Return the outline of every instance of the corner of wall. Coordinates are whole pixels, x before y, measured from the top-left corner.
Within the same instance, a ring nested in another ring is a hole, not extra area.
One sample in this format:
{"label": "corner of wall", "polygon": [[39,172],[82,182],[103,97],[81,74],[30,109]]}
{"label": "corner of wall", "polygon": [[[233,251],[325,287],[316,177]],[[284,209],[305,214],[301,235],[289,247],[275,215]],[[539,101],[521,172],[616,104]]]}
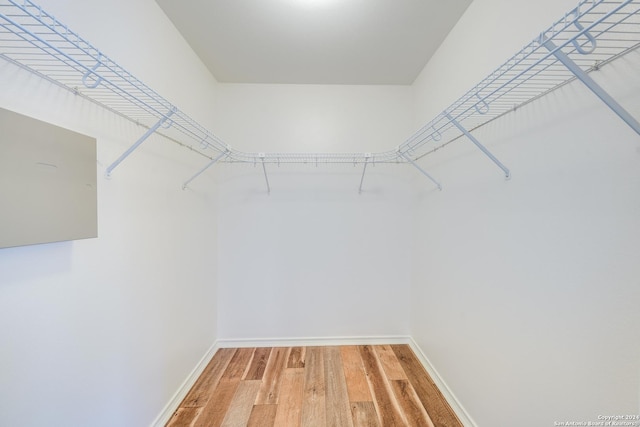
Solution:
{"label": "corner of wall", "polygon": [[413,338],[411,338],[409,344],[412,349],[440,391],[444,397],[465,427],[477,427],[477,425],[465,409],[431,362]]}
{"label": "corner of wall", "polygon": [[151,427],[164,427],[169,421],[177,409],[197,380],[203,372],[217,351],[220,347],[216,341],[207,351],[200,360],[162,410],[151,424]]}

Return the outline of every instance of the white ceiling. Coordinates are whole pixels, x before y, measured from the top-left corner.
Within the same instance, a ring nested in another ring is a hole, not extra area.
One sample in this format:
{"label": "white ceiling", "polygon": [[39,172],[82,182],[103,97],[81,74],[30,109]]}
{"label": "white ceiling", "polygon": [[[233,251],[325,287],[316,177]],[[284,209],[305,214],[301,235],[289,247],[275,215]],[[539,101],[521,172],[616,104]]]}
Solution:
{"label": "white ceiling", "polygon": [[466,9],[473,0],[179,0],[155,0],[207,66],[218,81],[238,83],[342,84],[411,84]]}

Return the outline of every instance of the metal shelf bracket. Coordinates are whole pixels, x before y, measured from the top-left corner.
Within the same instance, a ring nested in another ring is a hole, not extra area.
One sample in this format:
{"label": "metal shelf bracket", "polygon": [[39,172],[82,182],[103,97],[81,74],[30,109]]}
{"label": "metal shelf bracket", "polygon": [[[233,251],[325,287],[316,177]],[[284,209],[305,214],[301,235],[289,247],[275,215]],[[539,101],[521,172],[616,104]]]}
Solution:
{"label": "metal shelf bracket", "polygon": [[259,153],[258,155],[261,160],[262,167],[264,175],[267,188],[267,194],[270,194],[270,190],[271,191],[265,164],[265,153]]}
{"label": "metal shelf bracket", "polygon": [[229,153],[228,149],[224,151],[214,158],[195,174],[183,184],[182,189],[185,190],[190,183],[199,176],[212,166]]}
{"label": "metal shelf bracket", "polygon": [[397,153],[398,155],[407,161],[437,186],[438,190],[442,191],[442,187],[441,184],[437,181],[428,173],[417,164],[417,163],[404,153],[398,150]]}
{"label": "metal shelf bracket", "polygon": [[365,174],[369,160],[371,157],[371,153],[365,153],[364,156],[365,156],[365,160],[362,174],[359,189],[359,194],[363,193],[362,192],[363,183]]}
{"label": "metal shelf bracket", "polygon": [[168,113],[164,116],[154,125],[147,130],[132,146],[123,153],[120,157],[109,166],[107,168],[105,172],[105,177],[110,178],[113,170],[134,151],[150,136],[158,130],[162,126],[166,123],[171,124],[171,121],[167,122],[172,115],[177,111],[177,107],[172,107]]}
{"label": "metal shelf bracket", "polygon": [[445,111],[444,116],[457,128],[470,140],[505,173],[506,179],[510,179],[511,175],[509,169],[503,164],[485,147],[463,126],[449,113]]}
{"label": "metal shelf bracket", "polygon": [[[543,33],[540,37],[540,43],[548,50],[570,71],[614,112],[638,134],[640,135],[640,123],[626,110],[606,91],[581,68],[567,55],[549,39]],[[596,46],[595,39],[576,21],[576,27],[582,29],[582,34],[584,34],[591,43],[591,48],[587,50],[578,47],[578,44],[574,38],[573,43],[577,50],[582,54],[588,54],[594,51]]]}

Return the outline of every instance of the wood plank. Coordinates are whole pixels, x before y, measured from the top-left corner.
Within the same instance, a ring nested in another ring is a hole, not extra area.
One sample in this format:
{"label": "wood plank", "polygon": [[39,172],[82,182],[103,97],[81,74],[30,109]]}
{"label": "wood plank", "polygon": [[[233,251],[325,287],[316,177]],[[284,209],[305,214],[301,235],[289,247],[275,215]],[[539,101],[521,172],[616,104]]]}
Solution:
{"label": "wood plank", "polygon": [[[371,346],[220,349],[214,356],[179,408],[167,423],[169,427],[251,426],[258,427],[285,426],[392,426],[463,427],[456,415],[409,346],[403,345]],[[286,366],[301,366],[292,369]]]}
{"label": "wood plank", "polygon": [[236,349],[219,349],[215,354],[212,359],[187,395],[179,407],[202,407],[206,405],[211,395],[211,391],[216,387],[219,381],[236,351]]}
{"label": "wood plank", "polygon": [[302,425],[306,427],[325,427],[325,391],[324,372],[323,355],[322,348],[318,347],[308,347],[306,351],[304,389],[302,412]]}
{"label": "wood plank", "polygon": [[250,418],[248,422],[247,427],[271,427],[275,425],[275,418],[277,410],[277,405],[271,404],[266,405],[254,405],[251,414]]}
{"label": "wood plank", "polygon": [[419,399],[415,391],[408,380],[391,380],[390,383],[396,397],[407,419],[407,426],[412,427],[434,427],[433,423]]}
{"label": "wood plank", "polygon": [[181,407],[175,412],[169,421],[166,425],[166,427],[191,427],[194,421],[199,415],[202,410],[202,407],[187,407],[183,408]]}
{"label": "wood plank", "polygon": [[351,402],[351,408],[352,416],[354,427],[380,427],[380,423],[376,411],[374,403],[371,401],[364,402]]}
{"label": "wood plank", "polygon": [[410,382],[416,392],[418,397],[435,425],[439,427],[464,427],[444,397],[413,352],[409,346],[405,345],[393,345],[391,346],[399,362],[407,374]]}
{"label": "wood plank", "polygon": [[405,426],[406,422],[388,382],[376,354],[375,350],[370,346],[359,346],[361,356],[376,408],[381,425],[386,426]]}
{"label": "wood plank", "polygon": [[194,423],[194,427],[217,427],[221,425],[232,400],[239,385],[240,381],[236,379],[231,380],[221,380],[211,395],[209,400],[199,416]]}
{"label": "wood plank", "polygon": [[265,369],[260,390],[257,396],[255,403],[256,405],[269,404],[277,404],[280,387],[281,376],[287,359],[288,348],[273,348]]}
{"label": "wood plank", "polygon": [[241,381],[231,402],[228,410],[222,423],[222,427],[245,427],[249,421],[256,397],[261,385],[261,380],[251,380],[249,381]]}
{"label": "wood plank", "polygon": [[344,368],[348,394],[350,402],[364,402],[368,401],[372,402],[372,398],[359,350],[356,346],[340,346],[342,360]]}
{"label": "wood plank", "polygon": [[242,379],[245,380],[261,380],[263,376],[269,357],[271,353],[272,349],[267,347],[257,348],[256,349],[251,360],[249,368]]}
{"label": "wood plank", "polygon": [[380,361],[381,365],[389,380],[408,380],[407,376],[405,372],[392,349],[389,345],[376,345],[374,348]]}
{"label": "wood plank", "polygon": [[239,348],[234,355],[230,362],[221,379],[221,381],[228,380],[239,380],[243,377],[255,350],[255,348]]}
{"label": "wood plank", "polygon": [[277,410],[274,425],[279,426],[296,427],[301,425],[301,413],[304,385],[304,368],[291,368],[284,371]]}
{"label": "wood plank", "polygon": [[293,347],[290,352],[289,359],[287,364],[287,368],[305,368],[305,357],[306,347]]}
{"label": "wood plank", "polygon": [[345,377],[340,350],[338,347],[324,347],[324,367],[325,389],[325,401],[326,421],[328,426],[353,427],[351,412]]}

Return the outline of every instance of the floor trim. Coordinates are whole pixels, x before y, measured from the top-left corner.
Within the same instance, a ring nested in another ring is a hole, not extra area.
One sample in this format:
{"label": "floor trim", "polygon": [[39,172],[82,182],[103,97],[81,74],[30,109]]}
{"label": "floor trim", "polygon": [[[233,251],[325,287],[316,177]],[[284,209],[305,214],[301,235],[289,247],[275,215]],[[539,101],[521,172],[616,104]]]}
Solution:
{"label": "floor trim", "polygon": [[308,346],[329,346],[352,345],[372,345],[395,344],[410,344],[411,340],[411,336],[373,336],[369,337],[363,336],[355,336],[351,337],[325,337],[303,338],[269,338],[247,339],[221,339],[217,341],[220,348],[266,347],[285,347]]}
{"label": "floor trim", "polygon": [[178,389],[153,422],[152,422],[151,427],[164,427],[171,418],[181,403],[202,373],[217,351],[220,347],[216,341],[206,352]]}
{"label": "floor trim", "polygon": [[443,379],[430,361],[414,339],[411,336],[409,344],[412,349],[435,383],[438,388],[442,393],[444,397],[465,427],[477,427],[477,425],[456,397]]}

